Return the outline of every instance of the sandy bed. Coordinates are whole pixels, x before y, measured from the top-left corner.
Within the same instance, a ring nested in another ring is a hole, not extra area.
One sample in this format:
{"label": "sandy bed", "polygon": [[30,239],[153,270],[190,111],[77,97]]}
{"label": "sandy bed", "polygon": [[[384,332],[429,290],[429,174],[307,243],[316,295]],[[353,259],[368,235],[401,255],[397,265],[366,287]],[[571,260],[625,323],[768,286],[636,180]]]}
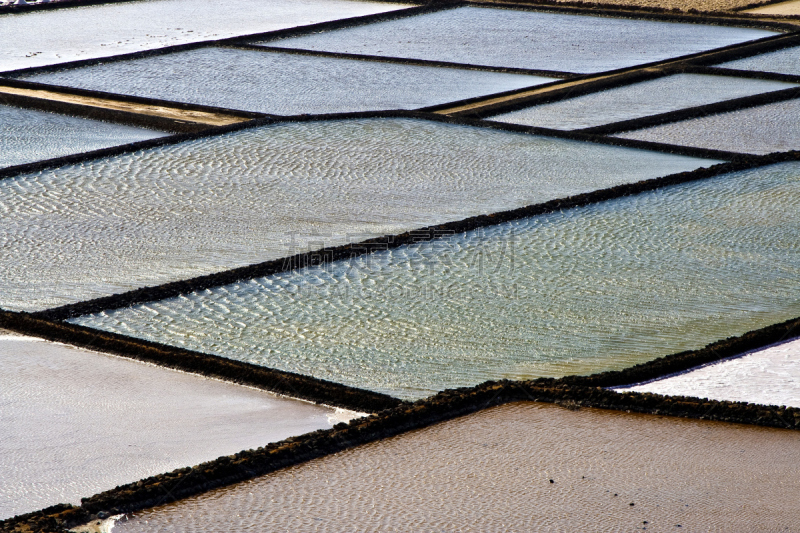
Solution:
{"label": "sandy bed", "polygon": [[504,406],[300,465],[265,477],[141,513],[117,524],[113,532],[150,531],[468,531],[774,531],[794,528],[800,518],[796,497],[800,484],[800,432],[586,409],[575,411],[549,405],[526,403]]}

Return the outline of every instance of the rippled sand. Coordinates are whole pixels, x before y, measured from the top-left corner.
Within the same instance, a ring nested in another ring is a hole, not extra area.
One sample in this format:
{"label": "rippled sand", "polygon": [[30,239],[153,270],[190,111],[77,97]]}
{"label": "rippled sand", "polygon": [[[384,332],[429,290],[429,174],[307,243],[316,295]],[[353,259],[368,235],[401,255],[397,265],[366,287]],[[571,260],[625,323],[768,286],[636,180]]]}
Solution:
{"label": "rippled sand", "polygon": [[488,120],[567,130],[586,128],[668,112],[798,86],[794,84],[762,80],[689,74],[679,74],[662,78],[532,107],[492,117]]}
{"label": "rippled sand", "polygon": [[164,136],[164,133],[160,132],[33,110],[0,105],[0,168],[39,161]]}
{"label": "rippled sand", "polygon": [[0,245],[6,253],[0,255],[0,307],[30,311],[214,272],[377,235],[390,234],[485,213],[496,212],[579,193],[712,165],[714,161],[424,121],[375,119],[371,120],[282,124],[113,157],[0,181]]}
{"label": "rippled sand", "polygon": [[476,384],[488,379],[556,376],[618,369],[759,328],[800,315],[800,253],[800,162],[754,170],[501,225],[318,268],[300,270],[226,286],[163,301],[81,317],[75,323],[311,375],[409,398],[423,397],[442,389]]}
{"label": "rippled sand", "polygon": [[588,409],[572,411],[550,405],[521,403],[496,408],[313,461],[247,482],[139,513],[117,523],[113,533],[159,531],[182,532],[275,531],[394,531],[398,532],[483,531],[792,531],[800,520],[796,497],[800,487],[800,432]]}
{"label": "rippled sand", "polygon": [[727,68],[745,70],[773,72],[787,74],[800,75],[800,47],[793,47],[770,53],[755,56],[735,61],[724,63],[716,66]]}
{"label": "rippled sand", "polygon": [[619,134],[616,137],[674,144],[752,154],[765,154],[800,149],[800,98],[761,106],[687,120]]}
{"label": "rippled sand", "polygon": [[[491,72],[427,67],[244,50],[209,48],[130,61],[113,63],[30,77],[31,81],[110,92],[283,115],[312,114],[390,109],[414,109],[551,82],[550,78]],[[226,73],[219,77],[220,69]]]}
{"label": "rippled sand", "polygon": [[63,502],[78,504],[83,497],[146,477],[213,459],[319,429],[324,429],[354,415],[240,386],[28,337],[0,333],[0,499],[0,519]]}
{"label": "rippled sand", "polygon": [[800,1],[796,0],[784,2],[744,11],[746,13],[750,13],[768,15],[800,15]]}
{"label": "rippled sand", "polygon": [[794,340],[741,356],[706,365],[668,378],[621,389],[670,395],[679,395],[705,397],[718,400],[739,401],[770,405],[800,407],[800,340]]}
{"label": "rippled sand", "polygon": [[338,19],[391,11],[411,6],[401,4],[343,0],[227,0],[223,3],[191,0],[144,0],[136,2],[112,3],[85,7],[0,16],[0,34],[5,44],[0,50],[0,71],[62,63],[75,60],[104,57],[186,43],[232,37],[270,31]]}
{"label": "rippled sand", "polygon": [[767,31],[737,28],[532,12],[466,7],[426,15],[275,41],[267,44],[286,47],[456,62],[486,65],[563,71],[581,73],[598,72],[648,63],[774,35]]}

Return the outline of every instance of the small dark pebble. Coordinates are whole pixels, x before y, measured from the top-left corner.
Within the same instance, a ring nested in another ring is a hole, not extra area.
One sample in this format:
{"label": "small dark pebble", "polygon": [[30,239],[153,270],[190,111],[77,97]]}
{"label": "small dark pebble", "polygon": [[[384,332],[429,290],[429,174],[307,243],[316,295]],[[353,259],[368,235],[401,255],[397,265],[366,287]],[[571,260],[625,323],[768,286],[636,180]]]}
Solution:
{"label": "small dark pebble", "polygon": [[551,479],[548,481],[552,484],[555,482],[553,481],[555,480]]}
{"label": "small dark pebble", "polygon": [[632,502],[628,505],[632,506],[636,505]]}
{"label": "small dark pebble", "polygon": [[643,524],[648,524],[648,521],[644,520],[646,521],[643,521]]}

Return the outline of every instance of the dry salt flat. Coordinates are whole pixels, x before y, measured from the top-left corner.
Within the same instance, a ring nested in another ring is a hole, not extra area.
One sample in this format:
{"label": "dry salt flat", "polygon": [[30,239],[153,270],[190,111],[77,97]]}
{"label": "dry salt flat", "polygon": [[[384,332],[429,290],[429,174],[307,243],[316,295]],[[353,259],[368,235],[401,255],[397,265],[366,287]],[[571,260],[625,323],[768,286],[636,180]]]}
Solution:
{"label": "dry salt flat", "polygon": [[0,331],[0,504],[0,519],[61,503],[79,504],[80,498],[152,475],[195,464],[315,430],[328,428],[357,414],[278,396],[270,393],[56,343]]}
{"label": "dry salt flat", "polygon": [[622,391],[650,392],[659,394],[704,397],[716,400],[738,401],[769,405],[800,407],[800,338],[789,342],[782,343],[699,367],[676,375],[632,386],[616,389]]}

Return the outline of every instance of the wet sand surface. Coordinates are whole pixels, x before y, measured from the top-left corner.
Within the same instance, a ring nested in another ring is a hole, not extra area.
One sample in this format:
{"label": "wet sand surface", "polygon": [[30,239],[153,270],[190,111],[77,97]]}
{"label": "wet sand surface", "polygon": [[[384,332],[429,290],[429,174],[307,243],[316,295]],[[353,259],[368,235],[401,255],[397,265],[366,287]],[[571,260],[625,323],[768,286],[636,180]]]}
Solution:
{"label": "wet sand surface", "polygon": [[314,268],[306,268],[190,293],[179,297],[79,317],[70,321],[87,326],[304,374],[410,399],[425,397],[441,389],[475,385],[489,379],[522,379],[590,373],[622,368],[740,334],[800,315],[800,259],[797,236],[800,230],[800,163],[787,163],[722,176],[537,217],[532,217]]}
{"label": "wet sand surface", "polygon": [[213,459],[319,429],[324,429],[354,414],[277,396],[266,392],[32,338],[0,333],[0,503],[0,519],[63,502],[79,504],[80,498],[146,477]]}
{"label": "wet sand surface", "polygon": [[[161,132],[39,111],[0,105],[0,168],[34,162],[163,136],[167,134]],[[0,91],[6,88],[0,86]]]}
{"label": "wet sand surface", "polygon": [[796,99],[661,125],[650,128],[622,133],[614,136],[622,138],[633,139],[752,154],[765,154],[800,149],[800,99]]}
{"label": "wet sand surface", "polygon": [[224,4],[191,0],[144,0],[136,2],[111,3],[93,6],[16,14],[0,15],[0,30],[4,43],[14,43],[0,48],[0,71],[19,69],[122,54],[186,43],[218,39],[264,32],[338,19],[385,12],[410,7],[402,4],[341,0],[227,0]]}
{"label": "wet sand surface", "polygon": [[588,73],[599,72],[658,61],[770,36],[775,34],[764,30],[577,15],[470,7],[463,7],[444,11],[397,20],[279,40],[266,43],[271,46],[444,61],[484,65]]}
{"label": "wet sand surface", "polygon": [[177,532],[282,531],[492,532],[497,531],[793,531],[800,520],[796,499],[800,486],[800,432],[589,409],[574,411],[547,404],[519,403],[495,408],[303,464],[264,477],[138,513],[117,522],[113,533],[161,531]]}
{"label": "wet sand surface", "polygon": [[380,62],[329,58],[264,51],[220,48],[204,49],[37,75],[25,78],[36,82],[138,96],[282,115],[313,114],[390,109],[414,109],[552,82],[553,78],[504,73],[448,68],[436,68]]}
{"label": "wet sand surface", "polygon": [[743,11],[745,13],[772,15],[800,15],[800,0],[794,0],[792,1],[779,3]]}
{"label": "wet sand surface", "polygon": [[0,244],[7,253],[0,255],[0,303],[5,309],[31,311],[283,257],[310,250],[494,212],[711,165],[713,161],[638,150],[416,120],[374,119],[279,124],[91,161],[0,181]]}
{"label": "wet sand surface", "polygon": [[687,74],[678,74],[555,102],[531,107],[491,117],[488,120],[567,130],[586,128],[688,108],[763,93],[796,87],[797,84],[730,77]]}
{"label": "wet sand surface", "polygon": [[717,400],[739,401],[770,405],[800,407],[800,340],[795,340],[700,367],[668,378],[630,387],[619,389],[670,395],[705,397]]}

